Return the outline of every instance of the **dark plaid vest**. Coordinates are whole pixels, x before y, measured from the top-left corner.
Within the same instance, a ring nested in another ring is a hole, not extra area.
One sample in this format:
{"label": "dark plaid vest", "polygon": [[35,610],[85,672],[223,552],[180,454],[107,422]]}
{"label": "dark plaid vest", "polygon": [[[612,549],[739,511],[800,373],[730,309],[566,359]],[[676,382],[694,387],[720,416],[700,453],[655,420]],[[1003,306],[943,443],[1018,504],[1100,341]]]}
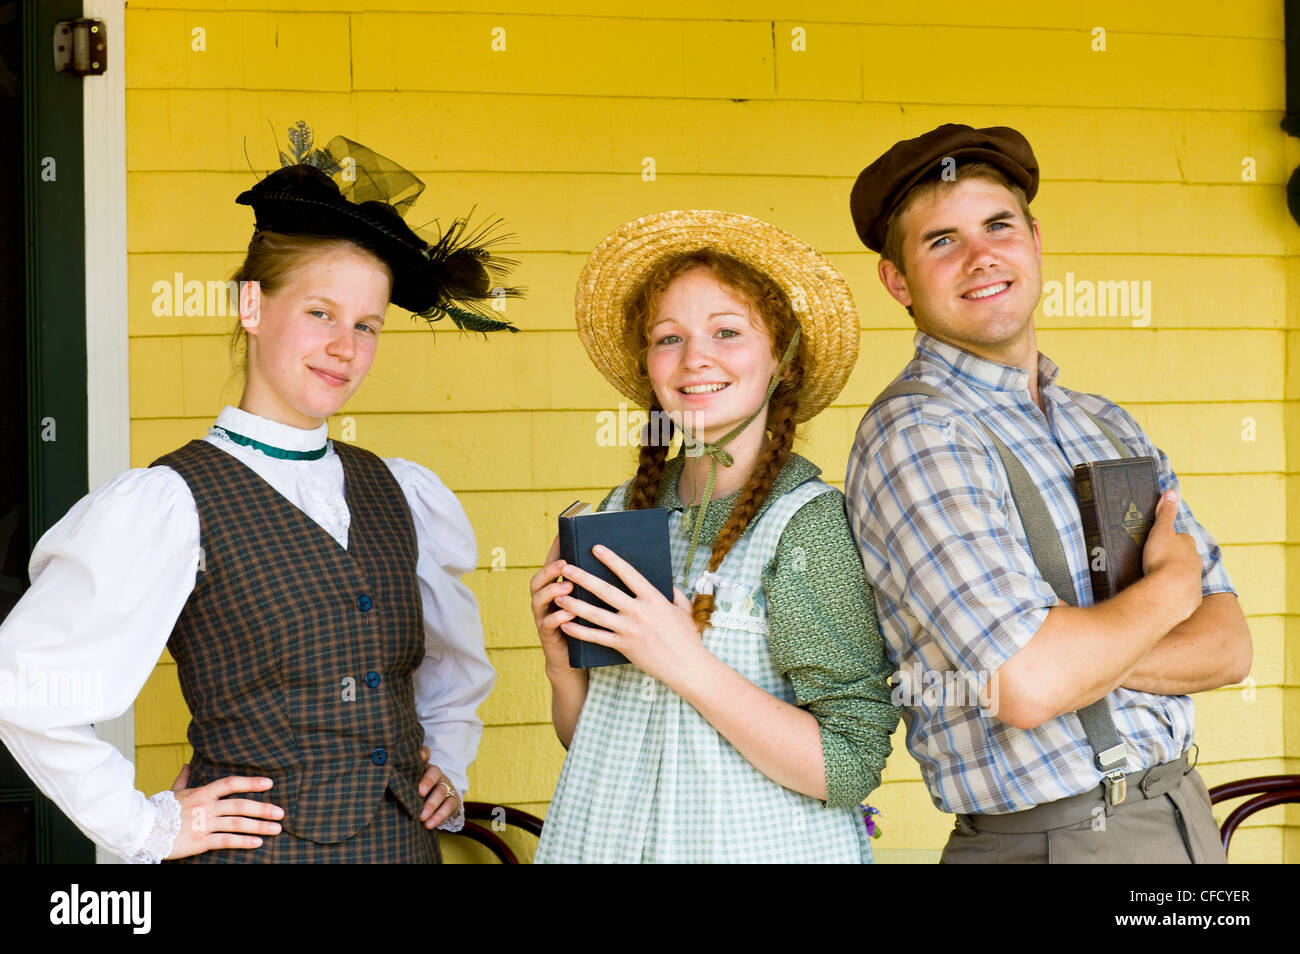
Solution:
{"label": "dark plaid vest", "polygon": [[168,642],[192,718],[188,736],[194,751],[189,785],[194,788],[228,775],[267,776],[275,781],[271,791],[240,796],[273,802],[284,808],[283,831],[313,842],[336,844],[371,821],[388,788],[410,816],[417,819],[423,803],[417,791],[423,730],[416,716],[412,675],[425,656],[421,602],[416,575],[417,543],[412,518],[400,486],[380,459],[359,448],[335,442],[345,476],[345,495],[351,518],[346,551],[322,528],[239,460],[205,441],[196,440],[154,462],[174,469],[188,484],[198,511],[202,552],[195,585]]}

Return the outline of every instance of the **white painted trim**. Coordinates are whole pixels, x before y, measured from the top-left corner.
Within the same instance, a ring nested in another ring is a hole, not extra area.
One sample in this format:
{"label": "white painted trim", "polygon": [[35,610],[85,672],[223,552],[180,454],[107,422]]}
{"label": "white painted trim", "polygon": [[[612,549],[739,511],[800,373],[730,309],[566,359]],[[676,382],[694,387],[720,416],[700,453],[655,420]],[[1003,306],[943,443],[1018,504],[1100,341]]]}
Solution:
{"label": "white painted trim", "polygon": [[[86,349],[87,359],[88,486],[93,489],[130,465],[129,441],[130,428],[127,297],[125,127],[124,0],[83,0],[83,16],[104,21],[108,43],[107,70],[104,75],[84,77],[83,131],[84,135]],[[117,719],[96,725],[96,733],[113,744],[135,762],[133,706]],[[96,847],[97,863],[117,863],[122,859]]]}

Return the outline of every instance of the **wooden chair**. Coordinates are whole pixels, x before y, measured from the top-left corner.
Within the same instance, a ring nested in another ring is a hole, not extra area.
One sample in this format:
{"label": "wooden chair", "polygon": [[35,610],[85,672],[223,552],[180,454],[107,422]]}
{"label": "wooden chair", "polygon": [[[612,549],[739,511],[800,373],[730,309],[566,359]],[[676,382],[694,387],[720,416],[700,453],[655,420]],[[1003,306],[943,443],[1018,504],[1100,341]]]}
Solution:
{"label": "wooden chair", "polygon": [[1232,810],[1221,827],[1221,838],[1226,853],[1233,834],[1242,821],[1256,812],[1276,805],[1288,803],[1300,803],[1300,775],[1276,775],[1250,778],[1222,784],[1208,790],[1212,804],[1249,795],[1255,796]]}
{"label": "wooden chair", "polygon": [[468,801],[464,806],[466,821],[464,827],[458,834],[482,845],[492,852],[504,864],[519,864],[516,854],[491,828],[503,822],[507,827],[513,826],[537,837],[541,835],[543,820],[531,814],[515,808],[482,802]]}

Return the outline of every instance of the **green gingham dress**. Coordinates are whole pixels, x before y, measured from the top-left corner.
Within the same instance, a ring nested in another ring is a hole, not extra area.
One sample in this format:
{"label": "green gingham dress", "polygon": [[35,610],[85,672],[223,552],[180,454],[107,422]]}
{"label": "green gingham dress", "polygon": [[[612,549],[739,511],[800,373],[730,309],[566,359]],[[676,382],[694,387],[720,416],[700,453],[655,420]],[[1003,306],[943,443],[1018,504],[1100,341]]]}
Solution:
{"label": "green gingham dress", "polygon": [[[536,863],[860,863],[872,861],[869,840],[858,808],[827,808],[820,800],[786,789],[755,768],[687,702],[666,686],[631,664],[591,669],[588,691],[548,815],[535,859]],[[774,555],[786,525],[802,506],[834,489],[814,477],[771,502],[728,553],[719,567],[715,609],[702,641],[712,653],[762,689],[795,705],[793,684],[776,668],[768,645],[768,612],[761,574]],[[681,511],[669,510],[669,529],[674,578],[679,581],[689,547],[689,524]],[[707,567],[710,547],[700,546],[689,579],[693,583]],[[607,509],[621,509],[631,481],[612,492]]]}

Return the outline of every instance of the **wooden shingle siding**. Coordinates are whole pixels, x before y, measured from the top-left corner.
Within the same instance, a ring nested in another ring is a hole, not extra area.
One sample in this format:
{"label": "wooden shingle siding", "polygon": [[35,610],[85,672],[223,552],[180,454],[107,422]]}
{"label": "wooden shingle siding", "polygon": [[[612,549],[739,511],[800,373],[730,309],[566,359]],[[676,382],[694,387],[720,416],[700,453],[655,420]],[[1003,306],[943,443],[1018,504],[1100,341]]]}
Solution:
{"label": "wooden shingle siding", "polygon": [[[485,14],[446,0],[133,0],[126,15],[128,209],[132,462],[139,467],[197,434],[240,392],[227,352],[230,315],[155,314],[155,282],[226,280],[250,235],[251,215],[232,198],[277,163],[274,151],[290,122],[306,118],[324,139],[342,133],[400,161],[429,184],[411,215],[415,224],[468,211],[506,217],[529,297],[507,312],[524,332],[487,341],[422,327],[395,310],[367,385],[330,427],[378,453],[425,463],[461,496],[479,537],[479,567],[468,580],[480,600],[498,686],[481,711],[488,728],[471,778],[474,798],[544,811],[564,755],[549,725],[549,693],[527,604],[527,584],[554,533],[554,514],[576,498],[596,499],[630,473],[633,450],[598,443],[603,412],[617,414],[621,398],[593,371],[572,329],[573,284],[589,249],[618,223],[671,207],[715,207],[762,216],[824,249],[850,279],[864,321],[860,364],[837,403],[806,428],[799,448],[838,486],[861,412],[911,355],[912,324],[877,282],[874,255],[860,248],[847,213],[848,189],[860,168],[893,142],[947,121],[1019,127],[1033,143],[1045,175],[1034,210],[1043,231],[1045,281],[1134,282],[1149,289],[1149,324],[1127,315],[1046,314],[1039,306],[1040,347],[1063,367],[1061,383],[1120,400],[1170,456],[1191,506],[1220,542],[1256,639],[1252,683],[1197,696],[1199,763],[1208,783],[1300,768],[1300,463],[1300,341],[1300,257],[1282,191],[1300,152],[1277,128],[1284,108],[1282,5],[1262,0],[1151,5],[1111,2],[998,6],[666,0],[652,4],[500,0]],[[871,799],[883,812],[882,860],[935,860],[952,822],[933,808],[899,730],[882,788]],[[168,787],[184,757],[187,716],[171,662],[165,656],[135,708],[141,788]],[[1257,815],[1234,839],[1234,861],[1300,861],[1300,808]],[[204,30],[205,52],[192,50],[194,29]]]}

